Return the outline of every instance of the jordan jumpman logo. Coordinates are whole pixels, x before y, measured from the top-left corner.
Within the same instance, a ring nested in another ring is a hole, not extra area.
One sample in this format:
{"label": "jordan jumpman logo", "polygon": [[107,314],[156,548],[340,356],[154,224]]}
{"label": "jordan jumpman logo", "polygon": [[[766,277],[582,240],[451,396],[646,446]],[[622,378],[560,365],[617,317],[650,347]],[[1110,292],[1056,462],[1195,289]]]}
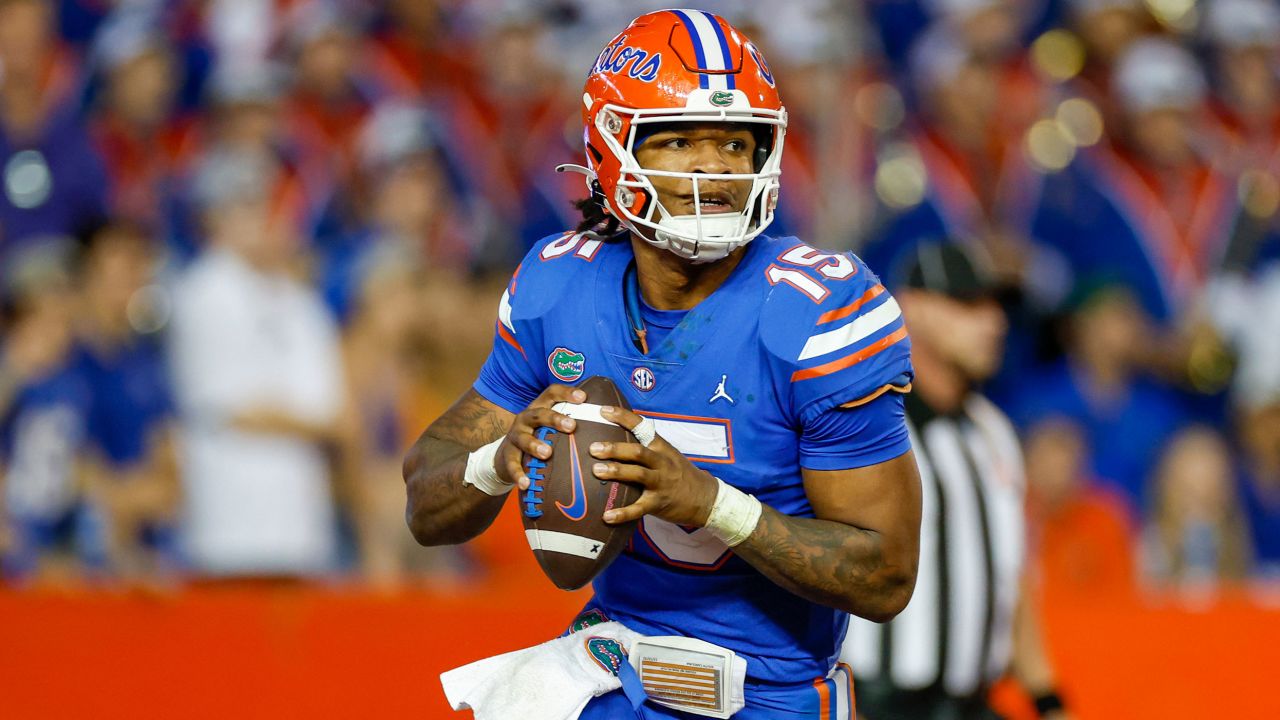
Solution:
{"label": "jordan jumpman logo", "polygon": [[727,400],[732,405],[736,405],[736,401],[727,393],[725,388],[727,379],[727,374],[721,376],[722,377],[714,393],[709,400],[708,403],[714,403],[716,400],[721,399]]}

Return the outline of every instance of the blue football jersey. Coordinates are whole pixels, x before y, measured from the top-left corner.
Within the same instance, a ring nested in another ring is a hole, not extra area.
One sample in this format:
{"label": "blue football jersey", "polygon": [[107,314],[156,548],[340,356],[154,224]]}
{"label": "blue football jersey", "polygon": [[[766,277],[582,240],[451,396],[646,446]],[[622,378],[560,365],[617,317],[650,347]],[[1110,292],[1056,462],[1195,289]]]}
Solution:
{"label": "blue football jersey", "polygon": [[4,472],[5,509],[14,517],[27,521],[51,522],[61,519],[73,510],[80,500],[80,491],[76,476],[76,465],[84,448],[86,421],[92,399],[92,389],[80,369],[72,363],[65,364],[25,384],[19,389],[6,413],[0,419],[0,472]]}
{"label": "blue football jersey", "polygon": [[[787,515],[813,517],[802,482],[802,467],[832,469],[830,457],[807,459],[803,439],[835,407],[874,397],[888,388],[903,389],[910,384],[909,340],[897,305],[872,272],[851,254],[823,253],[792,238],[757,237],[722,286],[663,332],[646,355],[637,349],[626,314],[623,277],[634,260],[629,241],[569,233],[540,241],[523,261],[502,297],[494,348],[474,387],[481,396],[516,414],[552,383],[573,384],[597,374],[611,378],[637,412],[654,419],[659,434],[703,469]],[[795,682],[824,675],[831,667],[848,623],[844,613],[803,600],[767,579],[706,531],[645,517],[628,547],[593,583],[595,595],[589,606],[641,633],[692,636],[733,649],[748,660],[748,676],[767,682]],[[891,459],[909,449],[904,426],[888,455],[862,464]],[[837,412],[851,415],[864,411],[858,407]]]}
{"label": "blue football jersey", "polygon": [[154,433],[173,418],[175,412],[166,364],[161,348],[143,338],[135,338],[131,343],[106,353],[85,344],[77,350],[77,363],[94,391],[86,427],[89,445],[115,469],[125,469],[148,460]]}

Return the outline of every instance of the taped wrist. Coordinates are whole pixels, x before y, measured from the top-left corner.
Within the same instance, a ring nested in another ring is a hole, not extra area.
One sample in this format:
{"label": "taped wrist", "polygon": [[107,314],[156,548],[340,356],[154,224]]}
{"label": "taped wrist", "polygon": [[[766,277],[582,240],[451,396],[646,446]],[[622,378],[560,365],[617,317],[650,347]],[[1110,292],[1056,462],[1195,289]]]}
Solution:
{"label": "taped wrist", "polygon": [[752,495],[743,492],[716,478],[718,485],[718,491],[705,527],[716,537],[729,547],[733,547],[741,543],[754,532],[762,513],[763,507],[761,502]]}
{"label": "taped wrist", "polygon": [[463,485],[471,485],[491,496],[500,496],[506,494],[514,487],[514,483],[506,483],[499,478],[495,466],[496,453],[504,438],[500,438],[469,453],[463,480]]}

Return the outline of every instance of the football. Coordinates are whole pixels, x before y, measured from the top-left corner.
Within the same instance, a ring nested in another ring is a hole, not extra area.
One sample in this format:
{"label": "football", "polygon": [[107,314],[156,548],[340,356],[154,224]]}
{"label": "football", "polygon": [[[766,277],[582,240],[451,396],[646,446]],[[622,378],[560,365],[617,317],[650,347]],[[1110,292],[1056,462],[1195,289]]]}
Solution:
{"label": "football", "polygon": [[519,495],[526,537],[543,571],[558,588],[572,590],[584,586],[606,567],[628,544],[636,524],[608,525],[603,520],[604,511],[630,504],[640,496],[641,488],[635,485],[598,479],[592,471],[595,460],[587,450],[593,442],[637,442],[628,430],[602,419],[599,406],[630,407],[614,383],[603,376],[593,376],[579,386],[587,395],[585,402],[579,405],[564,403],[555,407],[556,411],[576,417],[576,432],[568,433],[547,427],[537,429],[537,436],[552,447],[551,457],[545,461],[526,455],[524,459],[525,471],[531,482],[529,488]]}

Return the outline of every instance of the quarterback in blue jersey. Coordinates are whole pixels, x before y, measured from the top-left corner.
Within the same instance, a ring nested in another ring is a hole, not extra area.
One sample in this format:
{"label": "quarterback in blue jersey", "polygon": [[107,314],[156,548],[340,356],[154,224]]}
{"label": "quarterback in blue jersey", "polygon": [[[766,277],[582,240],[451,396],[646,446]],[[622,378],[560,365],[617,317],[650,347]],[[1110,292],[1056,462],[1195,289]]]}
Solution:
{"label": "quarterback in blue jersey", "polygon": [[[426,430],[405,461],[409,526],[425,545],[464,542],[488,528],[511,489],[528,487],[522,457],[548,458],[552,449],[534,435],[542,425],[573,432],[576,421],[551,406],[586,400],[574,384],[595,374],[611,377],[636,411],[601,408],[603,419],[635,431],[643,443],[593,444],[596,475],[643,486],[638,502],[604,513],[608,523],[642,520],[629,548],[595,579],[587,612],[646,636],[682,636],[705,641],[745,659],[744,706],[734,718],[847,718],[852,715],[848,668],[835,663],[850,613],[879,622],[892,618],[908,603],[916,580],[921,490],[903,415],[902,394],[910,388],[909,340],[897,305],[872,272],[853,255],[822,252],[794,239],[763,236],[774,212],[786,119],[772,75],[758,48],[720,17],[696,11],[672,10],[641,16],[607,46],[589,75],[583,97],[587,160],[583,227],[539,242],[520,265],[501,300],[494,347],[473,388]],[[580,718],[725,716],[609,692],[587,702]]]}

